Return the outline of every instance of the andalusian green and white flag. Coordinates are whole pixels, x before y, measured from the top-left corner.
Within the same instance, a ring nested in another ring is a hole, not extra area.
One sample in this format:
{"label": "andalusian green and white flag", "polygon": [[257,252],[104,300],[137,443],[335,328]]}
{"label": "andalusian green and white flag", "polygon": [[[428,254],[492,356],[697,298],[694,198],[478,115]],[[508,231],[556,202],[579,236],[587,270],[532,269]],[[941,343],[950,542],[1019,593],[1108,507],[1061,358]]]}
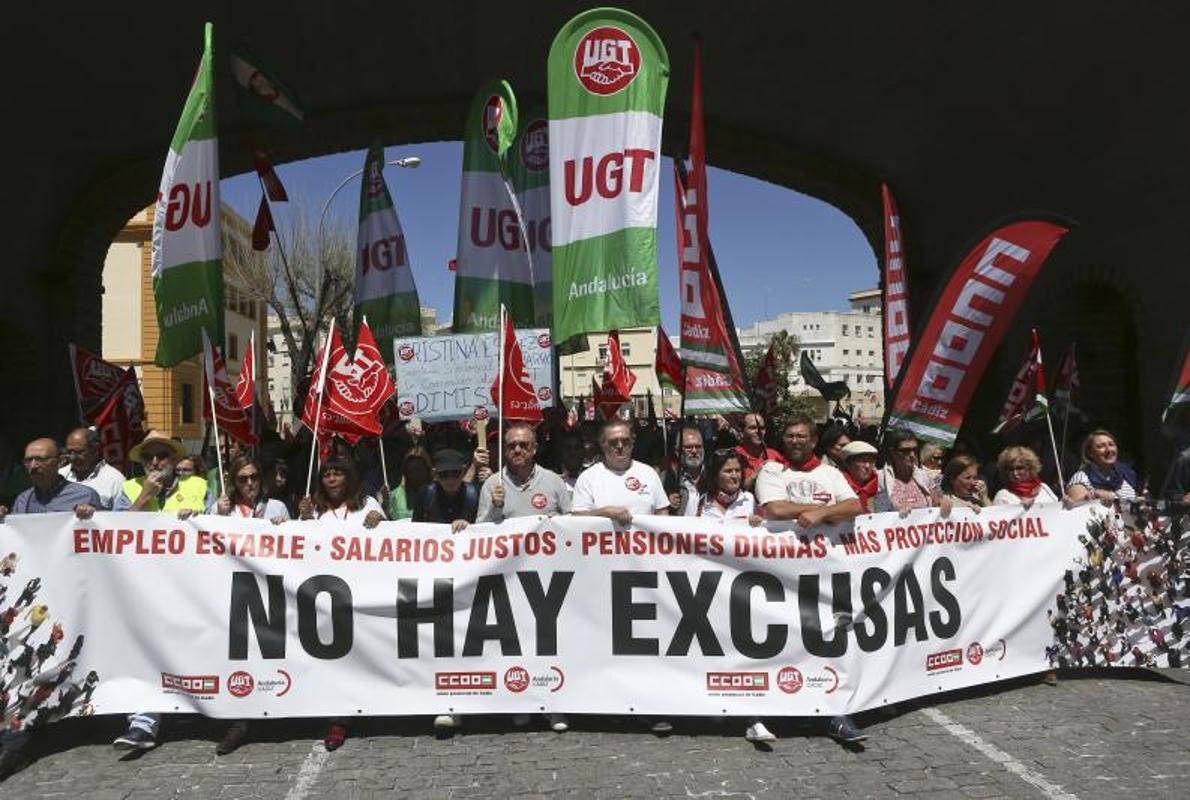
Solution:
{"label": "andalusian green and white flag", "polygon": [[166,368],[203,351],[203,329],[216,341],[223,341],[224,323],[218,144],[214,100],[212,24],[206,23],[204,52],[168,153],[160,185],[153,223],[151,269],[159,331],[155,363]]}
{"label": "andalusian green and white flag", "polygon": [[400,223],[383,175],[385,161],[383,148],[375,144],[368,152],[363,173],[360,202],[356,279],[354,292],[355,318],[359,320],[366,316],[386,363],[392,364],[393,337],[421,335],[420,305]]}
{"label": "andalusian green and white flag", "polygon": [[533,299],[535,326],[540,327],[552,327],[553,300],[549,171],[548,119],[543,110],[522,119],[519,133],[510,152],[509,163],[510,176],[521,210],[524,233],[529,246],[533,276]]}
{"label": "andalusian green and white flag", "polygon": [[551,187],[554,299],[553,339],[560,342],[580,333],[656,325],[659,321],[656,229],[662,123],[669,72],[668,53],[652,28],[637,16],[623,10],[604,8],[585,11],[565,24],[552,42],[548,62],[549,152]]}
{"label": "andalusian green and white flag", "polygon": [[466,119],[458,232],[455,298],[453,319],[455,332],[498,330],[500,304],[505,305],[515,327],[521,328],[533,326],[533,270],[525,241],[520,211],[509,177],[508,155],[517,131],[517,112],[514,94],[507,81],[497,80],[486,84],[473,99]]}

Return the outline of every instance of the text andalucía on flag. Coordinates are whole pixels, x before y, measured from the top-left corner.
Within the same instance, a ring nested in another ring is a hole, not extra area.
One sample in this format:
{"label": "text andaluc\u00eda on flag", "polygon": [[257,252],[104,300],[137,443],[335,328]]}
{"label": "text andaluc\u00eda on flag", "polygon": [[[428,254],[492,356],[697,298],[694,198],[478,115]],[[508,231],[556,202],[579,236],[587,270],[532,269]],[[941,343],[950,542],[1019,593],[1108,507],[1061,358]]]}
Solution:
{"label": "text andaluc\u00eda on flag", "polygon": [[913,343],[906,363],[899,377],[886,428],[910,430],[920,439],[951,445],[957,436],[972,397],[994,353],[1012,322],[1027,292],[1052,250],[1069,230],[1069,225],[1043,219],[1025,218],[999,226],[965,254],[952,273],[919,338]]}
{"label": "text andaluc\u00eda on flag", "polygon": [[219,155],[214,96],[212,24],[206,24],[204,52],[167,154],[155,208],[152,237],[151,270],[159,332],[155,364],[167,368],[203,351],[202,337],[205,332],[222,342],[224,331],[224,313]]}
{"label": "text andaluc\u00eda on flag", "polygon": [[553,279],[553,340],[562,344],[583,333],[657,325],[660,320],[657,273],[656,229],[662,123],[669,70],[667,51],[655,31],[641,18],[621,9],[597,8],[580,13],[563,26],[552,43],[548,59],[549,148]]}

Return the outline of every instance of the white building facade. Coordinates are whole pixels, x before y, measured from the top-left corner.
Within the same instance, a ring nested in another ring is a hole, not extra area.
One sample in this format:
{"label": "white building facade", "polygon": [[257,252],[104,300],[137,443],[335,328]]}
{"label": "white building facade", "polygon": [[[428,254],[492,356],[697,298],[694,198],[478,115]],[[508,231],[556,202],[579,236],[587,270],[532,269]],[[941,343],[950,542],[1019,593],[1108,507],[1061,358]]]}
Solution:
{"label": "white building facade", "polygon": [[[773,334],[783,330],[798,338],[801,352],[806,352],[826,381],[845,381],[851,390],[851,402],[857,421],[864,423],[878,423],[884,412],[881,297],[878,288],[849,294],[851,311],[789,312],[778,315],[775,319],[758,322],[749,327],[738,329],[742,350],[766,349]],[[820,397],[817,391],[805,385],[795,362],[790,371],[790,389],[793,394]]]}

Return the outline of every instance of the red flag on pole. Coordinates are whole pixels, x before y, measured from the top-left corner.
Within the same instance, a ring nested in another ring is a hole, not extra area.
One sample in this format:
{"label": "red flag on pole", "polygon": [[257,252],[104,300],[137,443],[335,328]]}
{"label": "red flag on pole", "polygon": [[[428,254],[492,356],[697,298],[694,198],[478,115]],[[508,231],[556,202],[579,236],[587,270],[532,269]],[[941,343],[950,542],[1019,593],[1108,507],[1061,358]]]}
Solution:
{"label": "red flag on pole", "polygon": [[271,233],[276,230],[266,197],[262,194],[252,233],[252,248],[257,251],[264,251],[268,249],[271,239]]}
{"label": "red flag on pole", "polygon": [[668,385],[679,392],[683,392],[682,362],[663,329],[659,326],[657,330],[657,341],[655,361],[655,371],[660,382]]}
{"label": "red flag on pole", "polygon": [[915,343],[900,376],[886,427],[909,430],[922,440],[934,441],[949,446],[956,438],[971,399],[992,356],[1004,336],[1035,277],[1053,249],[1070,228],[1066,225],[1039,219],[1024,219],[997,227],[966,254],[952,274],[919,339]]}
{"label": "red flag on pole", "polygon": [[[354,359],[349,358],[336,328],[322,349],[331,348],[328,354],[320,352],[310,384],[301,420],[310,430],[314,431],[320,390],[322,394],[321,415],[317,427],[320,437],[338,434],[351,443],[363,436],[377,436],[384,430],[378,416],[384,403],[396,391],[365,320],[360,329],[360,340]],[[322,379],[321,366],[325,359],[327,366],[326,379]]]}
{"label": "red flag on pole", "polygon": [[274,202],[286,202],[288,199],[286,191],[279,178],[272,166],[265,151],[259,148],[253,148],[253,154],[254,166],[269,199]]}
{"label": "red flag on pole", "polygon": [[1048,402],[1045,392],[1045,378],[1037,329],[1032,329],[1032,345],[1026,360],[1018,371],[1000,415],[999,421],[992,433],[1006,433],[1024,421],[1035,419],[1048,412]]}
{"label": "red flag on pole", "polygon": [[[543,421],[543,415],[536,391],[529,379],[524,362],[522,350],[516,337],[510,316],[505,312],[502,335],[503,363],[503,375],[498,374],[492,384],[491,393],[493,403],[497,404],[500,417],[504,420],[517,420],[535,423]],[[501,396],[499,383],[503,380],[502,407],[500,407]]]}
{"label": "red flag on pole", "polygon": [[105,461],[126,474],[132,468],[127,454],[144,436],[144,401],[139,388],[135,370],[130,367],[124,370],[118,383],[110,393],[108,399],[91,420],[99,433],[101,451]]}
{"label": "red flag on pole", "polygon": [[628,369],[623,357],[618,335],[618,331],[611,331],[608,336],[607,349],[604,365],[604,377],[603,382],[604,388],[609,387],[624,403],[630,398],[632,389],[636,381],[636,376]]}
{"label": "red flag on pole", "polygon": [[241,367],[236,387],[234,392],[236,400],[242,408],[249,409],[253,407],[254,400],[255,364],[255,344],[254,340],[255,330],[251,335],[249,345],[241,362]]}
{"label": "red flag on pole", "polygon": [[69,349],[80,415],[80,422],[94,423],[98,414],[105,408],[116,389],[122,385],[127,370],[104,360],[98,356],[71,343]]}
{"label": "red flag on pole", "polygon": [[763,405],[760,410],[767,416],[775,409],[778,395],[776,351],[776,344],[773,342],[758,370],[754,384],[757,398]]}
{"label": "red flag on pole", "polygon": [[1075,353],[1076,347],[1073,341],[1065,356],[1058,372],[1053,391],[1054,400],[1056,405],[1062,408],[1062,414],[1066,415],[1068,411],[1077,412],[1078,408],[1077,404],[1080,400],[1081,390]]}
{"label": "red flag on pole", "polygon": [[883,267],[882,288],[885,380],[887,389],[892,390],[909,349],[910,337],[910,323],[908,299],[908,287],[899,214],[895,200],[887,184],[881,184],[884,212],[885,254]]}
{"label": "red flag on pole", "polygon": [[[205,420],[211,421],[211,408],[213,404],[217,424],[223,432],[246,445],[255,445],[257,441],[245,409],[240,403],[230,382],[222,355],[218,347],[212,345],[204,330],[204,373],[205,377],[204,396],[209,400],[203,404]],[[213,403],[209,399],[213,390]]]}

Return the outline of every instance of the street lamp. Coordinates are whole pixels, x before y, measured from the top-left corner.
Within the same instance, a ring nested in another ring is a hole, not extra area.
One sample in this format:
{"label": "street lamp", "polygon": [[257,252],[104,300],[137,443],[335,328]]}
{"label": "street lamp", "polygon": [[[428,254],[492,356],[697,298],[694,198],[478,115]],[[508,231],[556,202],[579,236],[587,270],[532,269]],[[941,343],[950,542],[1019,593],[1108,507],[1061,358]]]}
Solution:
{"label": "street lamp", "polygon": [[[321,211],[318,228],[318,279],[316,295],[316,309],[320,308],[321,295],[324,275],[324,270],[322,257],[323,235],[323,228],[326,215],[332,202],[337,194],[350,182],[363,174],[364,168],[350,174],[339,183],[329,196]],[[386,161],[385,164],[408,169],[417,168],[422,160],[416,156],[407,156],[407,157]]]}

